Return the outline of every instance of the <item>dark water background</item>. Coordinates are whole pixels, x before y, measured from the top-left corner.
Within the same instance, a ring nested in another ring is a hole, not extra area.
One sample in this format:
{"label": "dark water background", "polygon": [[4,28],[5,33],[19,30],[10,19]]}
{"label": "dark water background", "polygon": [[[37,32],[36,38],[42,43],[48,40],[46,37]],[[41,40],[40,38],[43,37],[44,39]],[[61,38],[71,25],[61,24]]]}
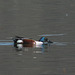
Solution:
{"label": "dark water background", "polygon": [[23,36],[29,38],[33,38],[37,40],[41,37],[37,36],[37,35],[46,34],[66,34],[63,36],[56,37],[58,36],[47,37],[51,40],[55,42],[67,42],[67,45],[60,45],[62,46],[56,45],[52,45],[49,47],[45,48],[45,49],[44,53],[41,53],[41,49],[37,48],[26,48],[22,51],[17,52],[13,47],[14,46],[0,46],[0,75],[75,75],[75,1],[73,0],[0,0],[0,40],[6,40],[10,37],[14,37],[16,35]]}

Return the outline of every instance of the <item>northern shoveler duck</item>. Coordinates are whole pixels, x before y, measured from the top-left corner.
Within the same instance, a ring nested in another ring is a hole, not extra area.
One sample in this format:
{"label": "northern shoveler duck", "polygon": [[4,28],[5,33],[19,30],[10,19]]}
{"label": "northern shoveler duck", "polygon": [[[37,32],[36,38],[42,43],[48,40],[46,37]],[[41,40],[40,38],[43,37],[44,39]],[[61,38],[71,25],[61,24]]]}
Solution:
{"label": "northern shoveler duck", "polygon": [[54,43],[52,42],[49,40],[47,40],[49,39],[45,37],[41,37],[40,40],[37,41],[35,40],[22,37],[20,37],[16,36],[14,39],[14,47],[19,48],[17,49],[22,49],[24,47],[37,47],[41,45],[45,44],[45,45],[49,43]]}

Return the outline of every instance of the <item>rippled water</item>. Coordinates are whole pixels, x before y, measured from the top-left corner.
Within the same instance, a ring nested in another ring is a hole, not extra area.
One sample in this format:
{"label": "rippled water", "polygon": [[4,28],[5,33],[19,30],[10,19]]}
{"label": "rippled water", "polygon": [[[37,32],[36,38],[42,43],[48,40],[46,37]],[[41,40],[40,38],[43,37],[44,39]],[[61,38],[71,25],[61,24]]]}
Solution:
{"label": "rippled water", "polygon": [[[75,0],[0,0],[0,71],[0,75],[75,75]],[[7,39],[7,37],[13,36],[17,36],[15,35],[23,36],[36,39],[40,39],[39,38],[39,36],[46,36],[47,37],[53,41],[53,43],[48,45],[44,45],[41,47],[34,48],[24,47],[23,50],[19,51],[18,51],[13,47],[13,43],[12,40],[1,40],[2,39]],[[36,35],[40,35],[38,36]]]}

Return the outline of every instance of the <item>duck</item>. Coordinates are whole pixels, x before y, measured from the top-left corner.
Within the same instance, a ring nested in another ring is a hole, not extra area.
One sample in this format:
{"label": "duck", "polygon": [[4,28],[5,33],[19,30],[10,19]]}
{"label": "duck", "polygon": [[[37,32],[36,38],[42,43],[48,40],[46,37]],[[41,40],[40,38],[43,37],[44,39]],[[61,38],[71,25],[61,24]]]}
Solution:
{"label": "duck", "polygon": [[14,43],[14,47],[20,50],[21,49],[24,47],[40,47],[42,45],[47,45],[49,43],[54,43],[52,41],[48,40],[49,39],[45,37],[41,37],[39,40],[35,40],[28,38],[20,37],[16,36],[18,37],[15,37],[14,41],[13,39]]}

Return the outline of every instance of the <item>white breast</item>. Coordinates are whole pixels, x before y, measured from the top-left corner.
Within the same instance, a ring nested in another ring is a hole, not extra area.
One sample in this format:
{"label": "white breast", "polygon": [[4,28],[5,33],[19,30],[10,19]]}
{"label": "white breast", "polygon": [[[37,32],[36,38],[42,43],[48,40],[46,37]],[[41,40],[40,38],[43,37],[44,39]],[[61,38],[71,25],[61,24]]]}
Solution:
{"label": "white breast", "polygon": [[36,41],[35,40],[37,46],[38,45],[42,45],[43,43],[44,42]]}

